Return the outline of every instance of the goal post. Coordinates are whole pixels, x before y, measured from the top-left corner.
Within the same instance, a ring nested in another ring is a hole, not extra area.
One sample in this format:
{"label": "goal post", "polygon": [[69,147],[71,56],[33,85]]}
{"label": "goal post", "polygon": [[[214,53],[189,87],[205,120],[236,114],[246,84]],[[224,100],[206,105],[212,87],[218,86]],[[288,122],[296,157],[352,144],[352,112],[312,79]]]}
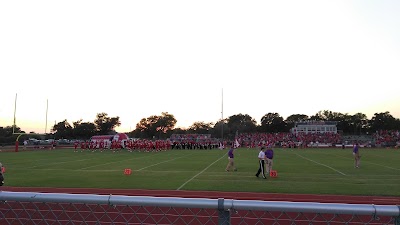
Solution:
{"label": "goal post", "polygon": [[[20,143],[19,142],[21,138],[21,136],[26,135],[37,135],[42,136],[47,134],[47,130],[48,110],[48,99],[46,99],[45,121],[45,130],[44,134],[34,132],[24,132],[20,129],[17,129],[17,99],[18,95],[16,92],[15,96],[14,107],[13,119],[12,134],[14,138],[16,134],[15,145],[15,152],[18,152]],[[42,124],[42,122],[38,122],[37,117],[38,113],[37,112],[42,110],[37,110],[37,108],[42,108],[40,107],[36,107],[37,105],[36,100],[31,100],[35,98],[31,96],[30,96],[27,101],[27,97],[21,99],[23,100],[22,107],[22,111],[20,110],[23,114],[21,118],[21,115],[19,115],[19,119],[24,118],[26,124],[26,119],[28,118],[33,119],[31,118],[36,118],[36,120],[34,119],[29,122],[35,121],[36,124]],[[34,110],[27,110],[27,108],[32,107],[32,101],[34,104]],[[30,114],[27,114],[27,111],[29,111]],[[32,115],[33,112],[36,115]]]}
{"label": "goal post", "polygon": [[13,135],[18,135],[15,142],[15,152],[18,152],[19,146],[19,138],[23,135],[27,133],[13,133]]}

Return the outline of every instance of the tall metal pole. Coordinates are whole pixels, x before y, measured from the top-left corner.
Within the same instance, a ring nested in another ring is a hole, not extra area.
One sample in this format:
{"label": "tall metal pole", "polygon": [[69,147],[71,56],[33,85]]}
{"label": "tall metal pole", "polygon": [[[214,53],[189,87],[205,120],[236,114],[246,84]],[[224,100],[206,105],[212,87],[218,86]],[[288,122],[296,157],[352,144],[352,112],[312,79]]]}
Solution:
{"label": "tall metal pole", "polygon": [[15,100],[14,115],[14,119],[13,124],[14,122],[13,129],[13,133],[15,133],[16,121],[16,111],[17,97],[17,92],[15,96]]}
{"label": "tall metal pole", "polygon": [[223,109],[223,87],[222,90],[222,102],[221,107],[222,107],[221,111],[221,115],[222,129],[221,128],[222,132],[221,137],[222,137],[222,141],[223,143],[224,131],[224,124]]}
{"label": "tall metal pole", "polygon": [[46,117],[45,130],[45,134],[47,134],[47,123],[48,119],[47,121],[48,115],[48,100],[47,98],[46,107]]}

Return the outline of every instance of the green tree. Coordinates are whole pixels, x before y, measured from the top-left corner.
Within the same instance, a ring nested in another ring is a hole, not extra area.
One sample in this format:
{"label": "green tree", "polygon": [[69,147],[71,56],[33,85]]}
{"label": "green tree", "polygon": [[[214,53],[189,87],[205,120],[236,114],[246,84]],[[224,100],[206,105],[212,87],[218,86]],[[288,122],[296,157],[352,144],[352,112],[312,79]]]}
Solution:
{"label": "green tree", "polygon": [[199,122],[195,122],[189,127],[188,131],[193,133],[202,134],[207,134],[212,130],[214,123],[211,122],[207,123],[206,123],[202,121],[197,121]]}
{"label": "green tree", "polygon": [[119,117],[109,117],[108,114],[103,112],[104,113],[98,113],[94,122],[98,134],[106,135],[107,134],[113,133],[116,126],[117,127],[121,125],[121,124],[119,120]]}
{"label": "green tree", "polygon": [[339,121],[342,117],[343,119],[343,114],[338,112],[333,112],[329,110],[322,110],[324,111],[320,111],[309,119],[314,120],[332,121]]}
{"label": "green tree", "polygon": [[228,126],[227,125],[227,119],[222,119],[224,120],[218,120],[220,121],[216,122],[211,132],[211,135],[216,138],[220,138],[227,139],[229,135],[230,131]]}
{"label": "green tree", "polygon": [[269,114],[265,114],[261,119],[261,124],[260,128],[261,132],[270,132],[274,133],[279,132],[286,132],[288,131],[287,126],[283,118],[283,117],[280,116],[279,113],[267,113]]}
{"label": "green tree", "polygon": [[320,111],[314,115],[310,116],[310,120],[319,121],[324,121],[325,119],[321,113],[321,111]]}
{"label": "green tree", "polygon": [[285,121],[286,125],[287,123],[287,128],[289,129],[293,128],[296,122],[304,121],[309,119],[310,118],[306,115],[302,114],[293,114],[289,116],[288,116]]}
{"label": "green tree", "polygon": [[[13,135],[13,126],[9,126],[5,127],[0,127],[0,143],[1,145],[5,145],[14,144],[17,137],[17,135]],[[17,133],[26,133],[17,126],[15,126],[14,128],[14,132]],[[25,137],[25,134],[21,139],[20,137],[20,141],[23,141]]]}
{"label": "green tree", "polygon": [[57,139],[63,138],[70,139],[73,135],[73,130],[72,126],[68,123],[66,119],[65,120],[56,124],[52,127],[52,132],[55,132],[54,136],[56,140]]}
{"label": "green tree", "polygon": [[368,120],[366,115],[362,113],[357,113],[353,115],[352,114],[350,121],[350,127],[352,127],[353,133],[354,134],[362,134],[363,129],[365,131],[368,125]]}
{"label": "green tree", "polygon": [[236,114],[238,115],[233,115],[228,118],[227,121],[227,125],[229,129],[229,138],[232,139],[235,137],[236,132],[241,133],[249,133],[256,132],[257,128],[257,125],[256,120],[247,114]]}
{"label": "green tree", "polygon": [[95,135],[96,135],[96,126],[94,123],[86,122],[82,123],[82,120],[78,120],[80,121],[73,122],[73,127],[74,125],[73,132],[73,136],[78,139],[88,139]]}
{"label": "green tree", "polygon": [[337,129],[343,131],[343,133],[352,133],[352,126],[351,124],[352,118],[351,116],[347,114],[343,114],[339,112],[333,112],[329,110],[322,110],[324,111],[320,111],[316,114],[310,118],[311,120],[324,121],[336,121],[337,123]]}
{"label": "green tree", "polygon": [[[4,127],[0,127],[0,137],[12,137],[13,135],[13,126],[8,126]],[[25,132],[21,130],[22,129],[17,126],[15,126],[14,131],[16,133],[25,133]]]}
{"label": "green tree", "polygon": [[139,135],[143,138],[152,138],[159,137],[157,138],[166,137],[168,132],[172,130],[176,124],[177,121],[173,115],[168,113],[169,112],[162,112],[161,116],[154,115],[147,118],[142,118],[138,124],[136,126],[136,130],[142,134]]}
{"label": "green tree", "polygon": [[175,126],[177,122],[177,121],[173,115],[168,113],[169,112],[162,112],[161,116],[158,117],[158,121],[156,123],[156,131],[160,132],[160,134],[164,134],[168,132],[166,131],[172,130]]}
{"label": "green tree", "polygon": [[387,111],[383,113],[375,113],[374,115],[369,122],[370,122],[370,128],[372,132],[378,131],[381,130],[396,130],[398,121]]}
{"label": "green tree", "polygon": [[175,128],[172,130],[171,131],[168,137],[169,137],[173,134],[188,134],[189,132],[188,130],[184,128],[178,127],[179,128]]}

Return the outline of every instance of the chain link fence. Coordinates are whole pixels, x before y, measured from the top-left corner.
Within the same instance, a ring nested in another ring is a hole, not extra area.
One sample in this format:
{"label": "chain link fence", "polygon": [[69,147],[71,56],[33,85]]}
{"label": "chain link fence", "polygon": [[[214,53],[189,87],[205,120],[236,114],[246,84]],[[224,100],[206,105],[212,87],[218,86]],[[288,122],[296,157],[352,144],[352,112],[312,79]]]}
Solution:
{"label": "chain link fence", "polygon": [[232,224],[247,225],[260,225],[264,224],[283,225],[292,225],[296,224],[313,225],[327,224],[332,225],[347,224],[363,224],[376,225],[389,224],[400,225],[400,207],[395,205],[346,204],[328,203],[294,202],[245,200],[219,199],[156,197],[79,194],[42,193],[28,192],[10,192],[2,191],[0,195],[0,225],[50,225],[54,224],[61,225],[120,225],[153,224],[166,225],[172,224],[195,225],[228,225]]}

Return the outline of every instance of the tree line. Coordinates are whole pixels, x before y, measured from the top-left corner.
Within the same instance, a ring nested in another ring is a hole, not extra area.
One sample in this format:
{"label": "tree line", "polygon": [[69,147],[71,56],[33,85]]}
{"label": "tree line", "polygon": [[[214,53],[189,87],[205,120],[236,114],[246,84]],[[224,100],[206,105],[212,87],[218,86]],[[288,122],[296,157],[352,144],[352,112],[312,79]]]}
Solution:
{"label": "tree line", "polygon": [[[323,121],[336,121],[338,130],[345,135],[355,135],[370,134],[380,130],[400,130],[400,120],[394,117],[388,112],[375,113],[370,120],[364,113],[357,113],[352,115],[324,110],[316,113],[315,115],[309,116],[302,114],[294,114],[289,116],[285,119],[277,113],[268,113],[264,115],[258,123],[254,118],[247,114],[238,114],[213,122],[206,122],[202,121],[194,122],[189,128],[175,128],[177,120],[173,115],[167,112],[162,112],[161,115],[153,115],[146,118],[142,118],[136,125],[136,129],[128,133],[128,136],[135,138],[156,139],[164,139],[169,137],[173,134],[210,134],[215,138],[233,139],[236,133],[246,133],[261,132],[265,133],[288,132],[293,128],[296,122],[308,120]],[[88,139],[94,135],[98,135],[115,134],[115,128],[121,125],[119,117],[110,117],[105,112],[97,114],[94,122],[84,122],[80,120],[70,123],[66,120],[57,123],[53,126],[50,134],[46,134],[46,139]],[[13,128],[11,125],[6,127],[0,127],[0,143],[11,143],[16,140],[12,132]],[[20,132],[25,133],[18,127],[14,127],[15,132]],[[24,137],[35,137],[35,133],[32,132]]]}

